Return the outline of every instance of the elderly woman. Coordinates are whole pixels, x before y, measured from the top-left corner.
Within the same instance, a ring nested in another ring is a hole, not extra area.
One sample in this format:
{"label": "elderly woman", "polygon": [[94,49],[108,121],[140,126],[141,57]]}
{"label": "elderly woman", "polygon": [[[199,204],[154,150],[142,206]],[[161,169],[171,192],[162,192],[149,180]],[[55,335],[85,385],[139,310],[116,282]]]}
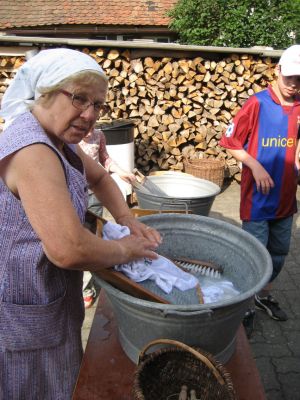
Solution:
{"label": "elderly woman", "polygon": [[[156,258],[155,250],[160,241],[158,232],[147,227],[133,218],[117,186],[106,171],[76,146],[91,129],[103,111],[108,83],[103,71],[93,59],[84,53],[66,49],[43,50],[23,65],[3,97],[1,114],[5,120],[5,129],[0,136],[0,255],[1,259],[0,268],[0,398],[9,400],[32,399],[66,400],[71,398],[82,356],[81,330],[84,314],[82,295],[82,271],[88,266],[94,272],[143,257]],[[92,189],[103,205],[107,207],[119,224],[129,226],[131,234],[121,240],[105,241],[89,232],[83,225],[88,199],[88,188]]]}

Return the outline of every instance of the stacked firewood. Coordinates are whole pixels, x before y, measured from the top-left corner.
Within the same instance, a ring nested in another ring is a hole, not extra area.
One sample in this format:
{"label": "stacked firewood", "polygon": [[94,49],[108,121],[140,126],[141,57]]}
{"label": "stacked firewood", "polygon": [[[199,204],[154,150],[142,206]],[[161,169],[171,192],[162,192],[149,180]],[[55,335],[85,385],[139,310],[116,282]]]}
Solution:
{"label": "stacked firewood", "polygon": [[5,91],[11,80],[14,76],[18,69],[24,62],[25,58],[24,57],[16,56],[1,56],[0,54],[0,99],[1,99]]}
{"label": "stacked firewood", "polygon": [[[193,58],[180,58],[175,52],[173,57],[163,57],[145,56],[133,59],[129,50],[106,49],[82,50],[95,58],[109,76],[110,86],[107,102],[110,108],[110,119],[132,119],[135,123],[136,166],[145,173],[155,170],[184,170],[184,159],[207,158],[225,158],[228,176],[240,180],[240,167],[234,158],[218,144],[222,134],[234,116],[248,97],[268,86],[274,80],[274,68],[276,60],[248,54],[219,55],[218,61],[198,56]],[[6,85],[20,63],[20,58],[0,58],[1,85],[0,90],[3,94]]]}
{"label": "stacked firewood", "polygon": [[263,59],[247,54],[232,54],[215,61],[201,57],[189,58],[166,57],[160,58],[147,56],[131,60],[129,51],[107,50],[99,49],[90,53],[100,64],[110,78],[110,89],[107,100],[111,110],[111,118],[129,118],[136,121],[135,138],[137,167],[147,173],[153,170],[184,170],[183,159],[208,158],[225,158],[228,176],[240,180],[240,167],[232,156],[218,144],[222,134],[234,116],[248,97],[266,87],[273,81],[275,61],[268,58]]}
{"label": "stacked firewood", "polygon": [[[24,63],[25,59],[25,57],[19,56],[1,56],[0,54],[0,105],[1,103],[1,99],[9,84],[15,75],[19,67]],[[3,119],[0,118],[0,132],[2,131]]]}

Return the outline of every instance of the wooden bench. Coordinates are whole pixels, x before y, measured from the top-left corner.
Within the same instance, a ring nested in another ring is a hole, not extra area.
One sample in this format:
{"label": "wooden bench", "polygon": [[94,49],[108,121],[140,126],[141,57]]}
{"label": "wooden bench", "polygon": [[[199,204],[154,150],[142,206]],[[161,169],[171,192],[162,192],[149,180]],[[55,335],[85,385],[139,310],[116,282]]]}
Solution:
{"label": "wooden bench", "polygon": [[[112,309],[106,298],[104,290],[101,291],[96,310],[87,345],[82,362],[81,367],[72,400],[132,400],[131,394],[133,378],[136,366],[126,355],[120,345],[118,339],[118,332],[116,323]],[[236,351],[229,361],[225,366],[231,375],[234,386],[240,400],[266,400],[265,394],[255,362],[253,358],[249,343],[242,326],[241,325],[237,335]]]}

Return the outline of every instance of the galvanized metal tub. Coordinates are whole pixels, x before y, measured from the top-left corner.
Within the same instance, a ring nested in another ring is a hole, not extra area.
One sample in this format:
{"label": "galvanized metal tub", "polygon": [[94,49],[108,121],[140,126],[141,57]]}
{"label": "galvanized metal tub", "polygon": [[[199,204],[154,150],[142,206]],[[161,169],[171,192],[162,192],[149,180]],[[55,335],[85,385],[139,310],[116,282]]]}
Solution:
{"label": "galvanized metal tub", "polygon": [[161,210],[167,210],[176,211],[180,210],[189,211],[194,214],[208,216],[210,210],[216,195],[220,193],[220,187],[213,182],[195,177],[189,174],[174,172],[168,172],[158,176],[150,176],[146,178],[154,183],[167,194],[163,196],[156,195],[145,190],[142,187],[134,188],[136,194],[139,207],[144,209]]}
{"label": "galvanized metal tub", "polygon": [[125,352],[132,361],[137,362],[140,350],[151,340],[162,338],[178,340],[190,345],[199,347],[211,353],[221,362],[227,362],[235,350],[236,333],[246,311],[250,304],[253,297],[269,280],[272,270],[272,264],[270,256],[264,246],[248,233],[237,227],[219,220],[203,216],[179,214],[158,214],[140,218],[145,223],[156,228],[162,235],[163,241],[158,250],[159,254],[171,257],[181,256],[214,262],[224,267],[224,277],[233,282],[240,294],[228,300],[209,304],[181,305],[160,304],[141,300],[126,294],[116,289],[109,284],[97,278],[99,283],[105,290],[114,310],[118,325],[120,343]]}

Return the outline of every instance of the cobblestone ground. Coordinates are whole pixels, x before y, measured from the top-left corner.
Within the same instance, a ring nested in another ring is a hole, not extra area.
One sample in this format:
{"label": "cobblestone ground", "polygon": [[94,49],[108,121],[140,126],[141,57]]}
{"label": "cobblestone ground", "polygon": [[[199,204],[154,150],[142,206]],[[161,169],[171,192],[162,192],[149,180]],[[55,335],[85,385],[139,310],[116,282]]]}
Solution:
{"label": "cobblestone ground", "polygon": [[[289,316],[289,320],[285,322],[278,322],[271,319],[263,311],[257,310],[255,321],[255,327],[254,332],[250,340],[251,346],[266,393],[268,400],[300,400],[300,278],[300,266],[299,253],[300,231],[300,216],[298,213],[294,218],[293,231],[290,252],[286,260],[284,268],[279,276],[274,282],[273,293]],[[239,184],[233,183],[216,198],[211,211],[210,216],[222,219],[234,224],[240,225],[239,216]],[[300,210],[300,194],[298,189],[297,201]]]}

